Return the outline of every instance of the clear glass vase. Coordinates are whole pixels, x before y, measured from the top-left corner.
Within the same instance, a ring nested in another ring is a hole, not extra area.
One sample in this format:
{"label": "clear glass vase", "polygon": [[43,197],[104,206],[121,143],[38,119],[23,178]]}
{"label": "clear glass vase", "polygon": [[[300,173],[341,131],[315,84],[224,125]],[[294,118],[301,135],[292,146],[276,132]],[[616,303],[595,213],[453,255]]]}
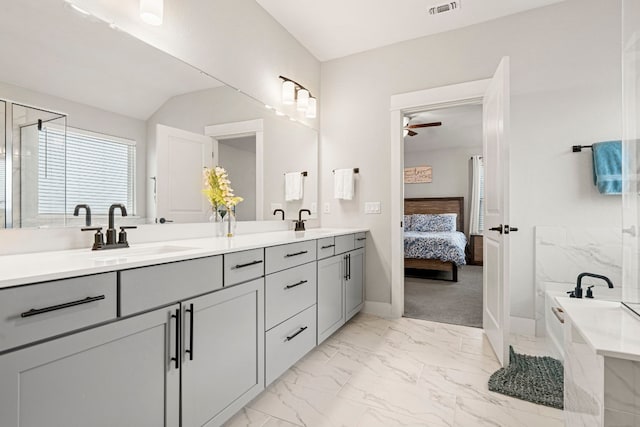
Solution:
{"label": "clear glass vase", "polygon": [[213,224],[214,230],[214,237],[221,237],[226,234],[225,227],[224,216],[226,216],[226,210],[222,210],[222,211],[218,208],[212,207],[212,214],[208,220]]}
{"label": "clear glass vase", "polygon": [[226,236],[228,237],[232,237],[235,235],[236,229],[236,222],[235,210],[231,209],[225,217],[224,222],[225,222],[225,226]]}

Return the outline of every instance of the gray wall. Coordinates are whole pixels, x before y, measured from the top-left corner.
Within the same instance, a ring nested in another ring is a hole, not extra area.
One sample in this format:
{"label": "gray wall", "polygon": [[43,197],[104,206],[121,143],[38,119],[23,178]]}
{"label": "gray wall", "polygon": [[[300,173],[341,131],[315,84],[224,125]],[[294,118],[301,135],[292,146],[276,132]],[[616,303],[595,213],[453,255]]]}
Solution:
{"label": "gray wall", "polygon": [[[568,0],[561,3],[458,30],[418,39],[323,63],[321,75],[321,200],[331,203],[332,213],[321,217],[323,226],[365,226],[371,229],[367,258],[367,300],[389,304],[391,298],[390,187],[390,95],[491,77],[503,55],[511,57],[511,220],[521,230],[511,238],[512,261],[511,313],[516,316],[534,319],[534,225],[621,226],[621,201],[619,197],[603,197],[592,185],[590,153],[573,154],[570,149],[572,144],[590,144],[595,141],[619,138],[621,131],[621,83],[620,2],[616,0]],[[357,166],[361,169],[356,201],[340,204],[332,198],[331,168]],[[382,215],[363,215],[364,201],[382,201]]]}
{"label": "gray wall", "polygon": [[[236,220],[241,221],[256,220],[256,167],[255,136],[250,137],[234,138],[219,141],[218,149],[220,165],[227,170],[235,194],[244,198],[243,202],[236,206]],[[248,149],[252,144],[253,150]]]}
{"label": "gray wall", "polygon": [[438,197],[464,197],[464,231],[468,236],[470,215],[470,157],[474,155],[482,155],[482,146],[478,147],[415,151],[410,153],[405,152],[405,167],[420,166],[432,166],[432,183],[404,184],[405,198]]}

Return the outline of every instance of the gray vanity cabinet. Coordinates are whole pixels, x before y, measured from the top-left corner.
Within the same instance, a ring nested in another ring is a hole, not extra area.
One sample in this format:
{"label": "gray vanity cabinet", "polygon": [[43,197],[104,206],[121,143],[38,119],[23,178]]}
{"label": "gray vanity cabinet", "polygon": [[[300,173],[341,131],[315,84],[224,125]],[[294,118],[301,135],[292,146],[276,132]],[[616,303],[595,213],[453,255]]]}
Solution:
{"label": "gray vanity cabinet", "polygon": [[346,261],[347,265],[347,275],[345,281],[345,301],[346,315],[345,322],[350,319],[361,310],[364,304],[364,247],[348,253],[348,257]]}
{"label": "gray vanity cabinet", "polygon": [[264,389],[264,278],[256,280],[186,301],[182,303],[183,322],[182,373],[182,427],[219,426]]}
{"label": "gray vanity cabinet", "polygon": [[171,317],[178,308],[178,304],[5,354],[0,357],[0,425],[4,427],[106,427],[121,426],[154,427],[161,426],[174,427],[179,425],[179,390],[180,371],[171,358],[176,356],[176,318]]}
{"label": "gray vanity cabinet", "polygon": [[[322,342],[362,309],[364,305],[364,266],[365,250],[364,247],[318,261],[318,300],[317,304],[318,316],[318,345]],[[349,242],[353,239],[353,235],[349,235]],[[348,241],[345,237],[342,241]]]}

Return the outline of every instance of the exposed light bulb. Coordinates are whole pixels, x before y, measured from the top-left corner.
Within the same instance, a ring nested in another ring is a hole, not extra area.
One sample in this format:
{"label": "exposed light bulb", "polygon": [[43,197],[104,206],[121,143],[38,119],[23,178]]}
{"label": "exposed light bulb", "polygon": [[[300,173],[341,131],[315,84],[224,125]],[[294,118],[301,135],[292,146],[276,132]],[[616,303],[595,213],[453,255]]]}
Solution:
{"label": "exposed light bulb", "polygon": [[307,108],[309,103],[309,91],[305,89],[300,89],[297,94],[297,110],[300,111],[306,111]]}
{"label": "exposed light bulb", "polygon": [[316,118],[317,112],[317,102],[316,98],[315,98],[310,97],[308,101],[308,106],[305,115],[306,118]]}
{"label": "exposed light bulb", "polygon": [[163,19],[164,0],[140,0],[140,16],[143,22],[148,23],[146,24],[157,26],[162,25]]}
{"label": "exposed light bulb", "polygon": [[285,105],[290,105],[294,104],[295,100],[295,84],[291,81],[285,80],[282,85],[282,103]]}

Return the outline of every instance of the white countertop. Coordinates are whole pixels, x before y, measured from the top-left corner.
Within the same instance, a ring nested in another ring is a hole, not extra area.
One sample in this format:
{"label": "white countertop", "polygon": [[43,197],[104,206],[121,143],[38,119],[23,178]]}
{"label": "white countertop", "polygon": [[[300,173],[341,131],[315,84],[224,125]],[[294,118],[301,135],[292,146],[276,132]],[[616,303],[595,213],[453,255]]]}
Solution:
{"label": "white countertop", "polygon": [[619,302],[561,297],[556,297],[557,302],[561,305],[566,315],[584,338],[597,354],[610,357],[640,361],[640,317],[632,313]]}
{"label": "white countertop", "polygon": [[0,256],[0,288],[8,287],[85,275],[101,273],[222,254],[321,238],[369,231],[365,228],[345,229],[321,229],[310,229],[304,232],[284,231],[239,235],[231,238],[224,237],[169,241],[141,244],[130,243],[132,248],[93,251],[89,248],[83,249]]}

